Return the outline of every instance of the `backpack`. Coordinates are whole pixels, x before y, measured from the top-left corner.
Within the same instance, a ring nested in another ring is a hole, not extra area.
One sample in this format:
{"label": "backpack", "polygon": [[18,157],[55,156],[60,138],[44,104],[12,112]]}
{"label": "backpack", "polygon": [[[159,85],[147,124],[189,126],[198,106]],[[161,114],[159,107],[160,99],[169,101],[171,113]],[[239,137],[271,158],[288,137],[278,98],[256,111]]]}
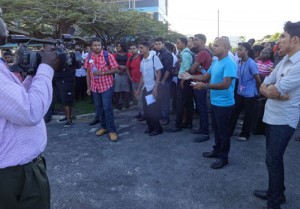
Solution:
{"label": "backpack", "polygon": [[194,63],[196,59],[196,55],[192,52],[188,51],[185,52],[189,53],[192,57],[192,65]]}
{"label": "backpack", "polygon": [[[106,66],[109,66],[110,64],[109,57],[108,53],[109,54],[106,50],[103,50],[103,53],[106,64]],[[88,57],[88,63],[90,59],[91,59],[92,53],[93,52],[90,52],[89,51],[88,55],[87,59]]]}

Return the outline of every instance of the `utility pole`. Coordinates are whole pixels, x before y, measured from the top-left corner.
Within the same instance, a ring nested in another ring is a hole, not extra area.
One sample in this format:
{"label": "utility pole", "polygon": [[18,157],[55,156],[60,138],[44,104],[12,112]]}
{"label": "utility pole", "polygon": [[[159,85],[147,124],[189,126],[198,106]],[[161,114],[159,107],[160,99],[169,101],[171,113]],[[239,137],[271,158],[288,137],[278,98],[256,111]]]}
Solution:
{"label": "utility pole", "polygon": [[220,24],[219,13],[219,9],[218,12],[218,38],[219,36],[219,30]]}

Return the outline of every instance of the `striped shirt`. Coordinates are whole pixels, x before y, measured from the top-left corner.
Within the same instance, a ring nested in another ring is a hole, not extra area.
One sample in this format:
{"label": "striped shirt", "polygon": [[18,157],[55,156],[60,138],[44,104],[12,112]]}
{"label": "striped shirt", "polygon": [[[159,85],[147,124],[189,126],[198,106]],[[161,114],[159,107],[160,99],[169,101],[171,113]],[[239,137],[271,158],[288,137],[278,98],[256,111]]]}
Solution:
{"label": "striped shirt", "polygon": [[46,146],[47,140],[47,136],[45,124],[43,118],[47,111],[52,101],[52,80],[54,72],[50,66],[45,64],[41,64],[38,69],[37,73],[33,78],[28,76],[23,83],[12,73],[9,71],[4,63],[0,60],[0,96],[1,100],[0,105],[0,168],[4,168],[13,166],[26,164],[43,152]]}
{"label": "striped shirt", "polygon": [[265,61],[259,60],[257,62],[258,70],[260,75],[268,76],[271,72],[271,70],[273,67],[273,62],[270,60]]}
{"label": "striped shirt", "polygon": [[109,65],[108,67],[103,54],[103,49],[97,56],[93,53],[92,53],[90,58],[85,58],[84,68],[89,70],[90,75],[91,79],[91,84],[90,88],[92,92],[96,92],[101,93],[106,91],[112,87],[113,85],[113,75],[94,76],[93,73],[93,69],[103,72],[109,71],[111,69],[118,68],[119,66],[116,60],[112,54],[108,53]]}

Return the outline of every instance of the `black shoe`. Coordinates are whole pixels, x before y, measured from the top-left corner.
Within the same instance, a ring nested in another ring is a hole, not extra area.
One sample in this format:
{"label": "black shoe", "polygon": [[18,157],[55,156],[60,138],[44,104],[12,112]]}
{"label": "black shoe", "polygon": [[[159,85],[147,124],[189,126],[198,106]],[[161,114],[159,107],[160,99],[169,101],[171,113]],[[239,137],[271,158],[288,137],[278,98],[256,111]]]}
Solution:
{"label": "black shoe", "polygon": [[67,121],[64,125],[65,128],[67,128],[71,126],[72,126],[72,121]]}
{"label": "black shoe", "polygon": [[193,129],[191,132],[191,133],[196,134],[203,134],[203,132],[199,129]]}
{"label": "black shoe", "polygon": [[101,122],[97,119],[95,119],[88,124],[91,126],[92,126]]}
{"label": "black shoe", "polygon": [[219,158],[219,156],[216,152],[212,151],[210,152],[203,152],[202,155],[203,157],[210,158]]}
{"label": "black shoe", "polygon": [[147,119],[143,116],[142,115],[139,119],[138,117],[138,121],[140,121],[141,122],[146,120]]}
{"label": "black shoe", "polygon": [[203,142],[209,140],[209,135],[203,135],[194,139],[192,140],[195,142]]}
{"label": "black shoe", "polygon": [[153,131],[149,133],[149,136],[155,136],[163,133],[163,131],[161,130],[159,131]]}
{"label": "black shoe", "polygon": [[138,119],[141,118],[142,114],[141,116],[141,113],[140,113],[136,115],[135,114],[134,119]]}
{"label": "black shoe", "polygon": [[51,120],[51,118],[44,118],[45,123],[49,123]]}
{"label": "black shoe", "polygon": [[144,131],[144,134],[150,134],[152,131],[153,130],[147,129]]}
{"label": "black shoe", "polygon": [[213,169],[219,169],[223,167],[228,164],[228,159],[223,159],[219,158],[217,159],[216,160],[216,161],[212,163],[210,167]]}
{"label": "black shoe", "polygon": [[[261,199],[267,200],[268,197],[267,192],[266,190],[254,190],[253,193],[253,195]],[[286,203],[286,199],[284,193],[281,197],[280,204]]]}
{"label": "black shoe", "polygon": [[190,124],[182,124],[182,126],[181,127],[185,129],[192,129],[192,125]]}
{"label": "black shoe", "polygon": [[182,129],[178,127],[174,127],[176,128],[172,128],[166,129],[166,132],[177,132],[182,131]]}

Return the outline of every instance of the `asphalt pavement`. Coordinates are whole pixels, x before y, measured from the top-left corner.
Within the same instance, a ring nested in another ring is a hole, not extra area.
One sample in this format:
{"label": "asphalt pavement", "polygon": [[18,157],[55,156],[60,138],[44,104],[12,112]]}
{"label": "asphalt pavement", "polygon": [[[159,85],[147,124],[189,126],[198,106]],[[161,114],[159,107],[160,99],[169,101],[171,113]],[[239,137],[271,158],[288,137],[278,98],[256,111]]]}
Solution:
{"label": "asphalt pavement", "polygon": [[[266,201],[258,199],[251,194],[254,189],[267,189],[267,172],[265,164],[265,136],[252,136],[248,141],[242,142],[232,138],[231,149],[228,165],[221,169],[215,170],[209,168],[214,159],[207,159],[202,157],[202,152],[211,151],[213,143],[213,135],[210,135],[210,140],[202,143],[194,143],[192,139],[198,136],[190,133],[188,129],[175,133],[166,133],[153,137],[148,136],[143,133],[146,128],[146,123],[137,121],[133,117],[136,113],[136,106],[126,110],[115,110],[115,121],[120,139],[116,142],[110,142],[107,135],[98,138],[95,134],[100,125],[89,126],[88,122],[92,121],[93,115],[82,116],[73,121],[73,126],[65,128],[54,120],[47,124],[48,138],[48,144],[44,154],[47,161],[47,166],[51,189],[51,209],[58,209],[260,209],[266,206]],[[282,209],[300,209],[300,142],[295,141],[293,136],[285,153],[285,163],[286,193],[287,203],[282,205]],[[198,122],[198,117],[193,122],[196,129]],[[300,135],[300,130],[297,130],[295,135]],[[171,115],[172,121],[176,115]]]}

